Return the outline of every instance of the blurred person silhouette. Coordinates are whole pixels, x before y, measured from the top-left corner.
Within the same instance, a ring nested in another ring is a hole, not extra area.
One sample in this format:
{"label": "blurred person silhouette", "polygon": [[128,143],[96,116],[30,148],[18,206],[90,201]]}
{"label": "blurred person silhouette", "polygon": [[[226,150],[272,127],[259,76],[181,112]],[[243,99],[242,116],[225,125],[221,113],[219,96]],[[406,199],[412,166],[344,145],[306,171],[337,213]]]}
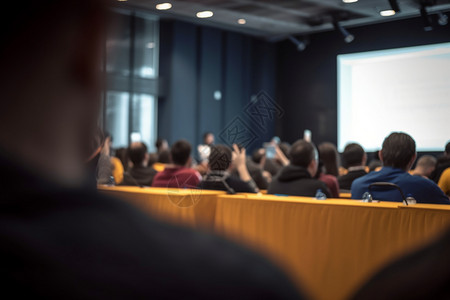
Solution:
{"label": "blurred person silhouette", "polygon": [[[233,144],[233,150],[229,147],[225,145],[214,145],[210,147],[211,151],[208,160],[208,172],[199,185],[199,188],[210,190],[221,190],[226,191],[231,194],[238,193],[255,193],[260,192],[256,184],[251,177],[246,166],[246,156],[244,147],[240,149],[236,144]],[[237,170],[239,177],[230,176],[233,169]]]}
{"label": "blurred person silhouette", "polygon": [[392,132],[383,142],[382,148],[379,152],[379,156],[384,165],[380,171],[370,173],[353,181],[351,188],[352,199],[361,199],[366,192],[370,192],[373,198],[377,200],[397,202],[403,202],[401,193],[395,189],[383,189],[377,188],[369,191],[369,187],[372,183],[383,182],[388,182],[397,185],[402,191],[405,197],[411,196],[416,199],[417,203],[446,204],[450,204],[448,197],[445,196],[440,188],[431,180],[426,179],[419,176],[413,176],[408,173],[416,158],[416,144],[413,138],[407,134],[402,132]]}
{"label": "blurred person silhouette", "polygon": [[413,176],[414,175],[417,176],[421,176],[429,179],[436,168],[437,159],[433,156],[429,155],[422,155],[417,161],[415,169],[411,172]]}
{"label": "blurred person silhouette", "polygon": [[164,170],[155,175],[153,179],[152,186],[157,187],[184,188],[196,188],[202,179],[200,174],[195,170],[191,168],[192,157],[190,156],[191,152],[191,146],[189,142],[185,140],[180,140],[173,144],[170,151],[172,164],[166,166]]}
{"label": "blurred person silhouette", "polygon": [[0,215],[0,249],[2,293],[18,299],[141,299],[145,298],[168,299],[302,299],[297,289],[285,275],[265,259],[244,248],[208,234],[166,224],[151,218],[139,210],[123,201],[99,194],[92,186],[86,184],[87,169],[86,160],[93,152],[89,146],[98,121],[102,82],[101,67],[107,9],[103,1],[72,0],[60,1],[47,0],[37,1],[11,1],[1,12],[2,36],[0,55],[3,76],[0,82],[2,93],[2,108],[0,112],[0,166],[3,175],[0,181],[1,204]]}
{"label": "blurred person silhouette", "polygon": [[[265,148],[256,149],[256,150],[252,153],[251,157],[247,157],[246,161],[246,165],[249,173],[255,183],[259,189],[266,190],[271,179],[271,175],[269,172],[262,170],[265,163],[266,157]],[[232,173],[233,176],[240,177],[238,172],[235,168]]]}
{"label": "blurred person silhouette", "polygon": [[361,145],[356,143],[349,143],[344,149],[342,156],[343,162],[348,172],[344,175],[338,176],[338,181],[340,189],[349,191],[351,189],[351,185],[354,180],[367,174],[366,167],[367,155]]}
{"label": "blurred person silhouette", "polygon": [[163,151],[169,150],[169,145],[167,140],[163,138],[159,137],[159,139],[158,137],[155,143],[155,146],[157,151],[156,153],[158,154],[162,152]]}
{"label": "blurred person silhouette", "polygon": [[269,194],[284,194],[289,195],[314,197],[319,189],[328,197],[330,197],[330,193],[324,182],[314,178],[317,172],[318,166],[318,153],[316,147],[311,143],[304,140],[299,140],[294,143],[290,149],[289,158],[290,156],[290,163],[283,167],[277,175],[272,180],[269,186],[268,191]]}
{"label": "blurred person silhouette", "polygon": [[157,173],[158,173],[155,169],[148,165],[150,157],[146,144],[142,142],[133,142],[128,149],[128,153],[132,166],[128,171],[124,173],[124,176],[122,184],[124,185],[137,186],[151,186],[154,178]]}
{"label": "blurred person silhouette", "polygon": [[432,174],[431,177],[436,183],[439,182],[440,177],[441,175],[444,171],[445,170],[450,167],[450,141],[446,144],[445,149],[443,155],[440,156],[437,161],[435,170]]}
{"label": "blurred person silhouette", "polygon": [[326,142],[319,145],[318,149],[319,155],[319,166],[316,178],[324,182],[327,186],[333,198],[339,198],[339,186],[338,182],[337,177],[339,173],[339,155],[336,148],[334,144]]}

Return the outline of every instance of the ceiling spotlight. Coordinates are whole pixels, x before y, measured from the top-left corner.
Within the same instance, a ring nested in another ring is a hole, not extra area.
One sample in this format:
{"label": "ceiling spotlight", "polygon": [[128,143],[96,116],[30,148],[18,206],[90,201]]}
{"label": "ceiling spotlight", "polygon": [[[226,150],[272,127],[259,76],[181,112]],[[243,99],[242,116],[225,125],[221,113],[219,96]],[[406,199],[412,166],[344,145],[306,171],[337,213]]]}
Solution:
{"label": "ceiling spotlight", "polygon": [[359,1],[357,0],[342,0],[343,3],[348,3],[346,4],[350,3],[354,3]]}
{"label": "ceiling spotlight", "polygon": [[397,0],[389,0],[390,5],[392,10],[396,13],[400,12],[400,10]]}
{"label": "ceiling spotlight", "polygon": [[238,19],[237,23],[238,21],[238,25],[239,24],[243,25],[246,24],[246,20],[244,19]]}
{"label": "ceiling spotlight", "polygon": [[156,5],[156,9],[161,10],[167,10],[172,8],[172,4],[171,3],[167,3],[168,2],[164,3],[161,3]]}
{"label": "ceiling spotlight", "polygon": [[438,24],[442,26],[444,26],[448,24],[448,16],[445,14],[441,12],[438,12]]}
{"label": "ceiling spotlight", "polygon": [[300,52],[305,50],[306,48],[306,43],[305,41],[301,41],[292,36],[290,36],[288,37],[291,42],[295,45],[296,45],[297,50],[300,51]]}
{"label": "ceiling spotlight", "polygon": [[425,6],[422,6],[420,10],[420,13],[424,23],[424,31],[429,31],[433,30],[432,23],[431,25],[431,20],[430,16],[429,16]]}
{"label": "ceiling spotlight", "polygon": [[380,11],[380,15],[385,17],[390,16],[392,16],[396,14],[396,12],[394,10],[390,9],[388,10],[384,10]]}
{"label": "ceiling spotlight", "polygon": [[199,12],[195,15],[199,18],[209,18],[213,16],[213,12],[211,11],[203,11]]}
{"label": "ceiling spotlight", "polygon": [[344,27],[337,22],[334,22],[333,24],[335,29],[340,31],[339,32],[343,35],[345,43],[350,43],[354,40],[354,36],[347,31]]}

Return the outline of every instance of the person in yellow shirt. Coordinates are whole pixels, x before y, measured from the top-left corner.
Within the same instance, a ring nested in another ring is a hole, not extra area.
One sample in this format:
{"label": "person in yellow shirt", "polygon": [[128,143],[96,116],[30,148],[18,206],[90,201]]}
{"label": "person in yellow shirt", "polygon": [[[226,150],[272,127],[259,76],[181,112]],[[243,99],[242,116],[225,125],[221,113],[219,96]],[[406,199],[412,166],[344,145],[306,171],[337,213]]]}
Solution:
{"label": "person in yellow shirt", "polygon": [[438,185],[443,191],[447,196],[450,196],[450,168],[447,168],[442,174],[439,180]]}

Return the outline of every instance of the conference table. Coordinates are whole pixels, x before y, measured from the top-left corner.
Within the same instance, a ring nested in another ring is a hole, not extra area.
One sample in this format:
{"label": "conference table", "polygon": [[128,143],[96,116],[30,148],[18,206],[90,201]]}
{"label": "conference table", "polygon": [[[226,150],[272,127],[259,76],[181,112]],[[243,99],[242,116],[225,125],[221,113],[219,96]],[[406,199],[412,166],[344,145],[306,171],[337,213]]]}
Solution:
{"label": "conference table", "polygon": [[115,187],[100,187],[100,191],[129,201],[153,215],[178,224],[210,230],[266,255],[287,272],[295,282],[314,299],[346,299],[377,270],[390,261],[413,250],[436,237],[450,225],[450,206],[420,204],[407,206],[396,202],[364,203],[356,200],[336,199],[318,200],[306,197],[287,197],[259,194],[243,194],[229,195],[219,191],[197,191],[196,201],[184,206],[176,204],[179,199],[196,192],[191,190]]}

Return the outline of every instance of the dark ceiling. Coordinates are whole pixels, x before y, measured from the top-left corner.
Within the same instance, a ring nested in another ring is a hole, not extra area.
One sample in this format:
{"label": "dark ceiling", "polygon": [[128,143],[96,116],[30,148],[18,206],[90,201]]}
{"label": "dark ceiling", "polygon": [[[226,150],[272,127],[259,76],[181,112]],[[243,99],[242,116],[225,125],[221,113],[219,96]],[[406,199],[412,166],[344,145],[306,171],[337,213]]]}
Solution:
{"label": "dark ceiling", "polygon": [[[450,11],[450,0],[400,0],[396,1],[382,0],[360,0],[354,3],[345,3],[341,0],[233,0],[229,1],[219,0],[162,0],[158,1],[150,0],[123,0],[118,5],[151,11],[159,15],[163,18],[173,18],[244,33],[274,41],[281,40],[290,35],[301,36],[334,29],[332,24],[335,20],[345,27],[352,27],[420,16],[421,3],[425,5],[427,11],[431,14]],[[392,8],[390,2],[397,2],[400,11],[393,16],[386,17],[380,16],[380,11]],[[215,14],[211,18],[203,19],[198,19],[195,13],[207,10],[211,11]],[[169,2],[173,5],[170,10],[160,11],[156,10],[155,5],[164,2]],[[238,24],[238,19],[245,19],[246,24]]]}

